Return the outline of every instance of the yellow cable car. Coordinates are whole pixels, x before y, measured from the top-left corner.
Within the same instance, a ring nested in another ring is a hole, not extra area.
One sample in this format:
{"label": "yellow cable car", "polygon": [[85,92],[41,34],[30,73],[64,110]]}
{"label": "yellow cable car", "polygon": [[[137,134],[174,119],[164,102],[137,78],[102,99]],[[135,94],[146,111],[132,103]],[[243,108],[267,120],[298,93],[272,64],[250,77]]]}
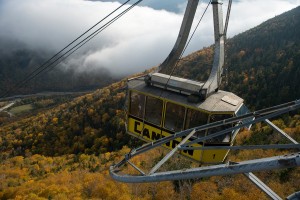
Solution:
{"label": "yellow cable car", "polygon": [[[131,135],[139,138],[144,141],[151,142],[183,130],[247,113],[248,110],[243,103],[243,99],[232,93],[219,90],[219,88],[223,74],[224,56],[224,47],[227,24],[223,30],[222,0],[212,0],[215,38],[214,53],[214,60],[210,75],[206,82],[200,82],[168,75],[161,73],[155,73],[143,77],[135,78],[128,80],[128,99],[127,132]],[[167,58],[159,67],[159,71],[163,71],[175,65],[185,46],[196,11],[198,0],[189,0],[187,6],[178,37],[176,42],[171,52]],[[229,150],[217,150],[191,150],[181,151],[181,154],[196,161],[203,163],[218,163],[223,162]],[[236,130],[219,137],[199,143],[194,144],[194,146],[231,146],[239,130]],[[216,128],[211,129],[196,133],[190,140],[205,136],[220,131]],[[178,139],[165,144],[165,148],[173,149],[182,140]],[[227,129],[228,125],[224,126],[220,129]]]}
{"label": "yellow cable car", "polygon": [[[220,90],[211,95],[204,101],[197,103],[189,102],[187,92],[174,87],[165,89],[153,85],[149,85],[141,78],[128,80],[128,85],[129,97],[127,130],[129,134],[147,142],[151,142],[183,130],[232,117],[248,111],[243,102],[244,100],[232,93]],[[218,163],[223,161],[229,150],[190,150],[188,151],[182,151],[181,154],[196,161],[203,163]],[[219,137],[197,144],[199,146],[229,146],[233,144],[234,139],[238,132],[238,130]],[[197,137],[205,136],[218,131],[216,128],[196,133]],[[173,140],[164,146],[172,150],[181,140]],[[191,81],[189,80],[175,77],[171,77],[172,81],[179,80],[183,83]],[[161,78],[165,74],[155,73],[152,78],[159,76]],[[221,127],[224,129],[228,128],[228,125]],[[201,84],[198,81],[193,84]]]}

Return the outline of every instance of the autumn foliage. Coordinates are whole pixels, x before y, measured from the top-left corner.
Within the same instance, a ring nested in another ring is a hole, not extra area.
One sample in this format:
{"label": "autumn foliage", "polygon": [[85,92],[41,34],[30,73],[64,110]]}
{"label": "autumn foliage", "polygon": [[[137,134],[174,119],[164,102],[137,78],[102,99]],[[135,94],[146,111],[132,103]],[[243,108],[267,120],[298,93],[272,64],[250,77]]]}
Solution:
{"label": "autumn foliage", "polygon": [[[50,109],[44,108],[54,103],[51,99],[43,100],[36,104],[42,111],[11,122],[7,122],[8,115],[0,112],[0,124],[5,123],[0,128],[0,199],[164,199],[215,199],[219,200],[236,199],[268,199],[265,195],[258,189],[243,175],[215,177],[193,180],[140,184],[126,184],[113,181],[108,174],[108,167],[122,159],[125,154],[129,152],[131,148],[139,146],[140,142],[132,138],[125,133],[125,114],[124,107],[126,96],[126,79],[89,94],[68,101]],[[229,84],[222,87],[228,90],[234,92],[244,98],[247,105],[253,109],[274,105],[299,98],[300,92],[299,27],[299,7],[292,11],[265,23],[228,41],[228,57],[226,61],[229,68]],[[212,47],[207,47],[181,60],[174,72],[175,75],[196,80],[204,80],[208,77],[212,61]],[[283,198],[300,189],[300,168],[260,172],[255,174]],[[236,145],[279,144],[289,142],[264,123],[258,123],[249,131],[243,131],[236,137]],[[300,142],[300,119],[299,110],[271,121],[296,140]],[[248,151],[231,151],[226,161],[239,161],[284,154],[292,151],[264,150],[250,150]],[[134,158],[133,162],[140,167],[150,167],[163,156],[166,150],[159,149],[146,156],[140,155]],[[181,167],[186,168],[199,165],[185,160],[178,156],[163,165],[163,170],[173,170]],[[127,167],[126,172],[134,172],[133,168]]]}

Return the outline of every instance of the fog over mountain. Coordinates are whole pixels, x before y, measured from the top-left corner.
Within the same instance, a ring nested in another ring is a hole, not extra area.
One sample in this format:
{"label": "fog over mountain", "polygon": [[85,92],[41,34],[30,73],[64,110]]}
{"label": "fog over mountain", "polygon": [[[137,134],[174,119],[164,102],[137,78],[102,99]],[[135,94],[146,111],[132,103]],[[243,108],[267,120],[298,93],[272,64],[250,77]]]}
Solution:
{"label": "fog over mountain", "polygon": [[[94,72],[98,69],[105,69],[118,76],[138,72],[161,63],[170,51],[176,39],[184,12],[186,1],[180,0],[173,1],[145,0],[142,6],[136,7],[110,26],[68,59],[60,68],[64,70],[72,69],[78,72]],[[2,52],[8,52],[13,48],[29,49],[35,52],[45,52],[51,55],[58,51],[117,7],[125,1],[98,1],[76,0],[69,1],[65,0],[0,0],[0,39]],[[252,27],[268,19],[293,8],[299,5],[299,0],[242,0],[233,3],[232,13],[227,34],[231,37]],[[194,37],[185,55],[209,45],[213,44],[212,9],[209,8]],[[204,2],[199,4],[194,27],[198,21],[208,3]],[[223,2],[225,11],[227,1]]]}

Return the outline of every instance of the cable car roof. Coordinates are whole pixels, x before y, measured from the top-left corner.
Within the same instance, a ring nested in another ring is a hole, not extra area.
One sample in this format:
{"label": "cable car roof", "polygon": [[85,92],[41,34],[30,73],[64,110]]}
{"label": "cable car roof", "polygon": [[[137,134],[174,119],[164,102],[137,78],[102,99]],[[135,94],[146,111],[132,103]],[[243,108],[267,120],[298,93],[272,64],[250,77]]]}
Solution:
{"label": "cable car roof", "polygon": [[192,103],[187,101],[187,95],[172,91],[152,86],[147,86],[143,79],[132,79],[128,81],[128,89],[140,92],[146,95],[150,95],[152,96],[159,97],[162,99],[166,99],[174,102],[178,102],[180,104],[198,108],[199,109],[209,112],[223,113],[224,112],[236,112],[240,108],[243,103],[243,99],[234,94],[230,92],[220,90],[214,93],[208,97],[205,101],[198,103]]}

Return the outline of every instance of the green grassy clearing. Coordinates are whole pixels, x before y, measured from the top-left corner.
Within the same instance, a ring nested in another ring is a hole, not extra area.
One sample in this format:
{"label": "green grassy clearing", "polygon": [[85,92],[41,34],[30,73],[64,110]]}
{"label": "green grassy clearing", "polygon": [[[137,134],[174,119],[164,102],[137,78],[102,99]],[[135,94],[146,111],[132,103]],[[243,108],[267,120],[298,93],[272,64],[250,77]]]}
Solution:
{"label": "green grassy clearing", "polygon": [[31,111],[33,108],[32,104],[27,104],[25,105],[19,106],[11,108],[9,111],[11,113],[15,115],[16,115],[27,112]]}

